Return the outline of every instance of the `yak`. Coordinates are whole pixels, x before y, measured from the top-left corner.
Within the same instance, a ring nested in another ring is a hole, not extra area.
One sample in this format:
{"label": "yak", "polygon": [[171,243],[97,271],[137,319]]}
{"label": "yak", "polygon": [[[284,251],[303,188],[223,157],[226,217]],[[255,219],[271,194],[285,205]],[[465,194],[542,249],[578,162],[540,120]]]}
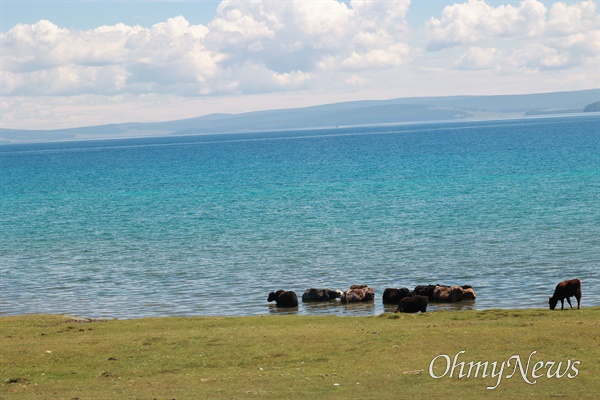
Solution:
{"label": "yak", "polygon": [[291,291],[279,290],[275,292],[270,292],[267,301],[270,302],[275,301],[278,307],[285,307],[289,308],[298,307],[298,301],[297,296],[295,292]]}
{"label": "yak", "polygon": [[564,299],[566,299],[571,309],[573,309],[570,299],[573,295],[577,300],[577,308],[580,309],[580,303],[582,294],[581,291],[581,281],[578,279],[573,279],[571,280],[566,280],[559,283],[556,287],[553,296],[549,297],[549,304],[550,310],[554,310],[559,300],[561,301],[561,310],[565,309],[564,308]]}
{"label": "yak", "polygon": [[400,300],[397,310],[394,312],[414,313],[421,312],[425,312],[428,304],[428,297],[420,295],[413,295],[415,296],[405,297]]}

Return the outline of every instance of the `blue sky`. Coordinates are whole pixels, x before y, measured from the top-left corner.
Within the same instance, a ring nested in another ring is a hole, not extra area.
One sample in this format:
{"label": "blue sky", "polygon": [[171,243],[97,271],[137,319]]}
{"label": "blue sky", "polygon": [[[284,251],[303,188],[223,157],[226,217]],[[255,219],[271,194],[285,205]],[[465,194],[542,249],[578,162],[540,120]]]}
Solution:
{"label": "blue sky", "polygon": [[97,1],[46,1],[40,0],[34,1],[20,0],[16,1],[2,0],[3,11],[1,19],[3,31],[19,23],[28,23],[32,24],[42,19],[50,20],[59,26],[74,29],[92,29],[101,25],[112,25],[120,22],[131,25],[138,24],[149,26],[166,20],[166,18],[182,15],[192,24],[206,24],[214,17],[219,1],[156,1],[152,2],[144,1],[113,1],[109,0]]}
{"label": "blue sky", "polygon": [[587,89],[600,86],[600,33],[597,1],[494,1],[490,0],[422,1],[395,0],[213,1],[0,1],[2,103],[1,128],[47,129],[135,121],[156,121],[191,117],[218,112],[236,113],[256,110],[314,105],[349,100],[446,95],[527,93]]}
{"label": "blue sky", "polygon": [[[101,25],[109,25],[118,23],[137,24],[148,26],[164,21],[168,17],[183,15],[191,24],[207,24],[215,15],[218,6],[221,0],[155,1],[135,0],[124,1],[116,0],[67,0],[63,1],[43,0],[2,0],[2,13],[0,20],[3,31],[19,23],[27,23],[32,24],[42,19],[50,20],[59,26],[74,29],[91,29]],[[458,2],[454,0],[423,0],[412,1],[407,17],[411,24],[419,25],[432,16],[438,16],[444,7]],[[520,0],[492,0],[486,2],[491,5],[509,4],[518,5]],[[540,1],[550,7],[554,1]],[[343,3],[350,4],[347,0]]]}

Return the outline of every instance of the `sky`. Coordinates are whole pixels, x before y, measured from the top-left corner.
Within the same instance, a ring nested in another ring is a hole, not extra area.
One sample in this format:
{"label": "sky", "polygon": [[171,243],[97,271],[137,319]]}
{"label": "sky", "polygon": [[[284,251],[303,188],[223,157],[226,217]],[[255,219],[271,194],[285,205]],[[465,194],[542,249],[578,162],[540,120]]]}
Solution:
{"label": "sky", "polygon": [[590,89],[600,87],[600,21],[598,1],[482,0],[318,0],[94,1],[74,0],[56,1],[0,0],[0,127],[16,129],[52,129],[129,122],[153,122],[195,117],[215,113],[234,113],[325,104],[343,101],[428,96],[518,94]]}

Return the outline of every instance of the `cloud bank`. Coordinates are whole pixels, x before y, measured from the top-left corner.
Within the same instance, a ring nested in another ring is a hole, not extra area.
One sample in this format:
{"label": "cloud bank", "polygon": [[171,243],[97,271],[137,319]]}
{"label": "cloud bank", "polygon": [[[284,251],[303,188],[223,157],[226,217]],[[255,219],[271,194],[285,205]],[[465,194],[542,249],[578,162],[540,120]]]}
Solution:
{"label": "cloud bank", "polygon": [[[483,71],[497,75],[533,75],[551,71],[569,72],[579,86],[598,86],[597,68],[599,63],[600,39],[598,10],[595,1],[555,3],[549,8],[538,0],[524,0],[518,6],[504,5],[493,6],[482,0],[473,0],[448,6],[419,26],[410,26],[407,20],[411,2],[406,0],[352,0],[348,4],[335,0],[307,1],[225,0],[220,3],[215,16],[207,25],[192,25],[181,15],[149,27],[119,24],[81,31],[62,28],[45,19],[33,24],[18,24],[0,35],[2,58],[1,70],[4,122],[25,117],[17,112],[27,98],[47,97],[87,99],[88,105],[102,97],[118,104],[119,98],[140,101],[162,95],[190,98],[304,91],[343,91],[380,87],[401,86],[418,76],[419,71],[436,70],[440,76],[436,79],[456,79],[460,71]],[[585,77],[586,73],[595,69],[596,75]],[[428,85],[427,77],[421,85]]]}
{"label": "cloud bank", "polygon": [[590,61],[598,63],[598,54],[600,47],[600,28],[598,12],[594,1],[586,1],[578,3],[556,3],[549,9],[542,3],[536,0],[525,0],[517,7],[510,5],[492,7],[482,0],[471,0],[467,2],[446,7],[439,18],[432,17],[427,23],[428,50],[432,51],[459,46],[470,46],[466,52],[455,61],[454,67],[461,69],[493,69],[498,72],[530,72],[546,69],[568,69]]}
{"label": "cloud bank", "polygon": [[186,96],[264,91],[291,90],[309,86],[322,73],[399,66],[410,50],[405,42],[406,30],[405,16],[409,1],[386,1],[352,0],[351,6],[332,0],[315,2],[295,1],[284,2],[231,0],[221,2],[214,19],[207,26],[190,24],[183,16],[178,16],[148,28],[119,24],[86,31],[70,31],[45,20],[32,25],[18,25],[2,35],[4,95],[74,95],[88,93],[112,95],[116,94],[175,93]]}

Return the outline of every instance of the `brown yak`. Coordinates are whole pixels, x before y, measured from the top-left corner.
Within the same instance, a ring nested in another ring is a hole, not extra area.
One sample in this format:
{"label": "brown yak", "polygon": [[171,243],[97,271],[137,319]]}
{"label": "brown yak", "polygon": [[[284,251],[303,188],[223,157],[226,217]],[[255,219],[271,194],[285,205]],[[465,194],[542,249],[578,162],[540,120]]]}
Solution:
{"label": "brown yak", "polygon": [[365,302],[370,301],[374,299],[374,289],[366,285],[352,285],[349,290],[347,290],[342,294],[341,299],[341,303],[361,302]]}
{"label": "brown yak", "polygon": [[579,279],[573,279],[571,280],[566,280],[559,283],[556,287],[553,296],[549,297],[549,304],[550,310],[554,310],[559,300],[561,301],[561,310],[564,309],[564,299],[566,299],[571,309],[574,309],[569,298],[574,295],[577,300],[577,308],[580,309],[580,303],[582,294],[581,291],[581,283]]}

